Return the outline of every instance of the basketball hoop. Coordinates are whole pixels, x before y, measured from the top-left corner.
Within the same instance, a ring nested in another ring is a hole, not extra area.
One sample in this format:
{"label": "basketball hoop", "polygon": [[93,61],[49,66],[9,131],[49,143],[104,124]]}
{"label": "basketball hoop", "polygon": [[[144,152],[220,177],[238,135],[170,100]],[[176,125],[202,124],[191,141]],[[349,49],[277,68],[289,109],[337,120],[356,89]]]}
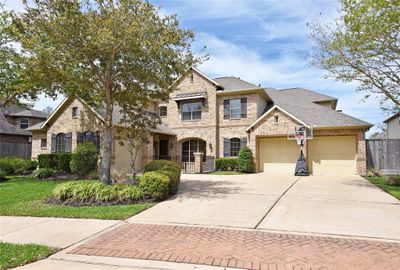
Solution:
{"label": "basketball hoop", "polygon": [[306,130],[305,127],[301,126],[301,127],[296,128],[295,133],[295,138],[297,142],[298,145],[302,145],[302,143],[306,138],[306,133],[305,135]]}

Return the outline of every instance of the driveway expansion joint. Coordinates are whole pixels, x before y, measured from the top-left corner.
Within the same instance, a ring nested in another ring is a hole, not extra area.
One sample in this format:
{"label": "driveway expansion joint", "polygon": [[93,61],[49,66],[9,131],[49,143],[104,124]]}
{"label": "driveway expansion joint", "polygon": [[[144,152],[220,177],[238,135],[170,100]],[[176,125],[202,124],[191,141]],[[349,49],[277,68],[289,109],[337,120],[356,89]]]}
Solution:
{"label": "driveway expansion joint", "polygon": [[268,210],[262,218],[258,222],[255,226],[254,229],[257,229],[260,225],[267,217],[269,214],[282,198],[302,177],[299,177],[281,194]]}

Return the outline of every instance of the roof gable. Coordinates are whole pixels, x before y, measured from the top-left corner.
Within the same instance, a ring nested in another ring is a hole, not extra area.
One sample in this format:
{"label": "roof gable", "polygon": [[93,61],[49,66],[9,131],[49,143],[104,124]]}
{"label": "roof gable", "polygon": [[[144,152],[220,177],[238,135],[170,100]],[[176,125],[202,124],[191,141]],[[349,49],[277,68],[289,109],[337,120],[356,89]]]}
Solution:
{"label": "roof gable", "polygon": [[217,89],[223,89],[223,86],[221,85],[217,82],[196,68],[194,67],[190,67],[178,78],[175,81],[171,86],[172,87],[176,86],[179,83],[188,76],[191,72],[195,72],[198,75],[203,78],[207,81],[215,86],[216,86]]}

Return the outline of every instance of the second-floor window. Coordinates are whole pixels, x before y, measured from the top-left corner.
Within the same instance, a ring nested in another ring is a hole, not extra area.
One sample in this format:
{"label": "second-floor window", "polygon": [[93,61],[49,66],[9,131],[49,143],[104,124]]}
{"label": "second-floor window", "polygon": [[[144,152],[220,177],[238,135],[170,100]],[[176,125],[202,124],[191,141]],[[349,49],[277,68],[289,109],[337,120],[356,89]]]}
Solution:
{"label": "second-floor window", "polygon": [[29,120],[26,118],[20,118],[19,125],[21,129],[25,129],[29,127]]}
{"label": "second-floor window", "polygon": [[164,117],[167,116],[167,106],[160,106],[159,109],[159,115],[160,117]]}
{"label": "second-floor window", "polygon": [[78,107],[73,107],[72,110],[72,116],[73,118],[77,118],[79,115],[79,111]]}
{"label": "second-floor window", "polygon": [[247,98],[240,98],[236,99],[230,99],[224,100],[224,119],[235,119],[246,118],[247,116]]}
{"label": "second-floor window", "polygon": [[194,102],[186,102],[182,104],[182,120],[186,121],[189,120],[197,120],[201,119],[202,106],[202,102],[198,101]]}

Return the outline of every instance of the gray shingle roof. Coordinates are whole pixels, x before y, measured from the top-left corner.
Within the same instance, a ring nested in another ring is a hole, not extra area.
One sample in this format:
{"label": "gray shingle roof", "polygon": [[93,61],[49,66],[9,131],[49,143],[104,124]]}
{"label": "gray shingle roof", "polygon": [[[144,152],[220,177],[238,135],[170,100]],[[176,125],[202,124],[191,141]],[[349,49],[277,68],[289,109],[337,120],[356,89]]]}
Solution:
{"label": "gray shingle roof", "polygon": [[334,101],[338,99],[330,96],[329,96],[310,90],[298,87],[295,88],[283,89],[279,91],[285,91],[285,92],[290,94],[291,95],[299,98],[308,100],[312,102],[329,101]]}
{"label": "gray shingle roof", "polygon": [[0,134],[8,134],[22,136],[31,136],[31,133],[25,130],[23,130],[19,128],[8,123],[4,116],[2,112],[0,112]]}
{"label": "gray shingle roof", "polygon": [[272,100],[273,100],[274,104],[278,106],[303,122],[310,126],[314,126],[319,128],[324,127],[339,127],[344,126],[348,127],[355,126],[372,126],[372,124],[329,108],[315,103],[311,101],[309,96],[304,97],[301,93],[304,93],[304,89],[296,90],[294,89],[289,91],[285,90],[278,90],[271,88],[264,89]]}
{"label": "gray shingle roof", "polygon": [[219,84],[223,86],[223,91],[239,91],[248,90],[259,89],[260,87],[256,85],[255,85],[236,77],[231,76],[229,77],[221,77],[213,79],[215,81]]}
{"label": "gray shingle roof", "polygon": [[45,112],[32,109],[30,110],[25,110],[12,114],[12,116],[27,117],[31,117],[47,119],[49,116],[49,114]]}
{"label": "gray shingle roof", "polygon": [[28,131],[36,130],[40,130],[41,128],[41,127],[45,121],[43,121],[41,122],[29,127],[26,129],[24,130],[30,130]]}

